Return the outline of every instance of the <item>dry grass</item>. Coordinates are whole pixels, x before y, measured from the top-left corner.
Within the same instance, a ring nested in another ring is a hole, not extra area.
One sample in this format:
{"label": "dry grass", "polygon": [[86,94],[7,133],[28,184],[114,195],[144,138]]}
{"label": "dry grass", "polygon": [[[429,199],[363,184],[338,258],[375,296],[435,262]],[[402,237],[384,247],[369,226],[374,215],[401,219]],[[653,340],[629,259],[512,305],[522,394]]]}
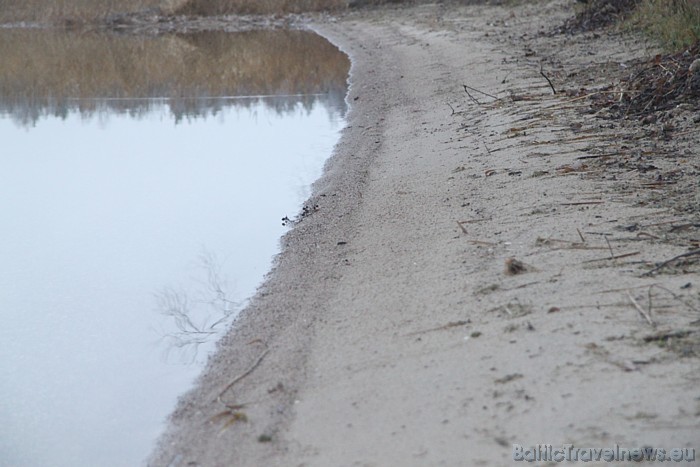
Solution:
{"label": "dry grass", "polygon": [[642,0],[630,22],[635,27],[643,29],[657,39],[669,50],[677,50],[700,40],[700,0]]}
{"label": "dry grass", "polygon": [[[62,24],[71,26],[98,21],[115,14],[151,11],[166,15],[186,15],[209,16],[231,14],[252,14],[269,15],[336,10],[354,7],[387,3],[402,3],[429,2],[433,0],[0,0],[0,23],[31,22]],[[526,0],[454,0],[460,3],[520,3]]]}
{"label": "dry grass", "polygon": [[[0,23],[27,22],[55,23],[72,25],[97,21],[114,14],[152,11],[168,15],[197,15],[206,16],[228,14],[256,14],[271,15],[344,9],[353,6],[358,6],[387,3],[400,3],[408,0],[0,0]],[[490,0],[462,0],[480,2]]]}
{"label": "dry grass", "polygon": [[215,1],[207,0],[171,0],[175,7],[168,9],[176,14],[200,15],[241,14],[269,14],[296,13],[327,10],[333,10],[346,7],[348,2],[344,0],[219,0]]}
{"label": "dry grass", "polygon": [[211,15],[230,14],[279,14],[338,9],[348,7],[348,0],[0,0],[0,23],[7,23],[23,21],[31,22],[68,23],[75,23],[96,21],[117,13],[127,13],[151,10],[169,14]]}
{"label": "dry grass", "polygon": [[0,23],[7,23],[23,21],[30,22],[59,22],[63,21],[78,22],[85,22],[94,21],[116,13],[140,11],[161,6],[162,0],[0,0]]}
{"label": "dry grass", "polygon": [[104,102],[104,98],[130,99],[148,97],[166,97],[175,100],[170,104],[182,107],[201,105],[197,97],[244,95],[323,94],[331,93],[344,95],[350,63],[347,57],[331,44],[312,33],[304,31],[252,31],[237,33],[210,32],[152,37],[125,36],[46,30],[0,30],[0,111],[6,111],[25,121],[34,119],[37,113],[58,113],[69,106],[79,106],[81,110],[88,111]]}

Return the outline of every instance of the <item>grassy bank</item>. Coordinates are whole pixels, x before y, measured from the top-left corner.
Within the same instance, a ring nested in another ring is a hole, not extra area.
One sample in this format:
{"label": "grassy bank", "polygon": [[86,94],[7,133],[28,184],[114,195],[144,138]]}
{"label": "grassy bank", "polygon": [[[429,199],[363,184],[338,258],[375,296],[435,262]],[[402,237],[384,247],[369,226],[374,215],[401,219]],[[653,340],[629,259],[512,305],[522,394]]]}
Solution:
{"label": "grassy bank", "polygon": [[588,31],[614,24],[632,31],[643,31],[669,51],[675,51],[695,43],[700,39],[700,0],[586,0],[584,5],[579,5],[576,15],[567,22],[566,29],[572,32]]}
{"label": "grassy bank", "polygon": [[229,14],[281,14],[336,10],[361,5],[402,2],[406,0],[0,0],[0,23],[23,22],[75,23],[96,21],[114,14],[140,12],[149,10],[166,15],[199,15],[203,16]]}
{"label": "grassy bank", "polygon": [[330,10],[336,10],[347,6],[347,0],[258,0],[254,1],[248,0],[175,0],[169,10],[177,14],[208,15],[214,15],[234,13],[239,14],[266,14],[295,13]]}
{"label": "grassy bank", "polygon": [[[349,7],[385,3],[396,3],[408,0],[0,0],[0,23],[25,22],[57,23],[70,25],[98,21],[114,14],[150,11],[166,15],[197,15],[201,16],[231,14],[282,14],[345,9]],[[586,28],[589,22],[593,27],[627,18],[625,23],[634,29],[644,30],[671,51],[700,40],[700,0],[587,0],[585,8],[577,16],[583,16]],[[456,3],[490,3],[489,0],[452,0]],[[500,0],[506,5],[518,2],[514,0]]]}
{"label": "grassy bank", "polygon": [[164,0],[0,0],[0,23],[24,22],[47,22],[51,23],[62,22],[88,22],[98,20],[113,14],[119,13],[140,11],[151,8],[158,8]]}
{"label": "grassy bank", "polygon": [[675,50],[694,43],[700,40],[700,0],[642,0],[630,20],[633,27],[639,27],[656,39],[660,41],[663,46],[670,50]]}
{"label": "grassy bank", "polygon": [[351,2],[347,0],[0,0],[0,23],[19,22],[19,21],[60,23],[65,22],[87,22],[99,20],[113,14],[138,12],[150,10],[165,14],[216,15],[225,14],[280,14],[339,9],[347,7],[349,3],[371,3],[366,0]]}

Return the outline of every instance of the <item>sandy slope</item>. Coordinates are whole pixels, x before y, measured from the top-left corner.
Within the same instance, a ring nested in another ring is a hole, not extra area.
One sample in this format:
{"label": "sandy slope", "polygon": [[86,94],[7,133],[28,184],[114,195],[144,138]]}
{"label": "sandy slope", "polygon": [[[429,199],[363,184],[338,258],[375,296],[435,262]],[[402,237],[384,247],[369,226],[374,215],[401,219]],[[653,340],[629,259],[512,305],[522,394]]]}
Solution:
{"label": "sandy slope", "polygon": [[[634,195],[614,192],[614,181],[588,175],[575,157],[587,154],[593,142],[615,139],[602,128],[583,137],[573,131],[596,126],[552,93],[539,72],[538,59],[523,59],[517,36],[560,21],[569,11],[558,1],[512,10],[493,7],[448,7],[438,5],[362,12],[314,26],[352,57],[349,124],[310,205],[319,206],[285,237],[285,249],[268,281],[222,345],[195,389],[184,397],[151,465],[279,466],[504,465],[510,462],[513,444],[573,444],[584,447],[699,447],[697,358],[682,359],[655,344],[644,344],[644,336],[681,327],[698,318],[698,289],[680,287],[687,283],[699,284],[697,273],[644,278],[642,266],[684,252],[671,244],[627,242],[631,234],[615,227],[633,222],[672,222],[674,213],[635,206]],[[632,296],[644,311],[650,285],[659,284],[673,295],[656,286],[651,326],[631,301]],[[599,40],[609,60],[631,52],[624,43]],[[511,257],[526,263],[524,273],[505,273]],[[574,48],[557,52],[577,61],[587,56]],[[474,90],[467,97],[462,84],[505,99],[497,101]],[[511,92],[523,99],[505,98]]]}

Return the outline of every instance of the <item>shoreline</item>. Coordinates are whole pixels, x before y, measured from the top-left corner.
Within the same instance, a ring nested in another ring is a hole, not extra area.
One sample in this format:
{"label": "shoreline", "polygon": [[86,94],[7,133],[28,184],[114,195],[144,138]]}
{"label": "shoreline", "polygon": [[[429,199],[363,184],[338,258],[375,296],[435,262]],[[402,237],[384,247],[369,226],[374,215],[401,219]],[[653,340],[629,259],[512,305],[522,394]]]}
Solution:
{"label": "shoreline", "polygon": [[[694,360],[671,358],[669,350],[638,343],[659,330],[682,328],[698,316],[669,297],[656,297],[672,306],[671,312],[655,315],[653,328],[632,304],[657,283],[676,291],[697,274],[644,278],[638,259],[673,258],[679,248],[666,244],[644,244],[643,251],[625,242],[629,236],[614,227],[634,221],[668,222],[674,213],[639,206],[613,190],[614,181],[591,176],[591,168],[573,164],[595,149],[576,132],[589,127],[597,140],[613,141],[616,129],[602,129],[554,95],[531,62],[505,35],[530,34],[571,14],[562,1],[510,9],[500,7],[427,5],[359,11],[310,26],[351,56],[348,123],[307,204],[320,206],[285,235],[273,270],[217,349],[195,387],[183,396],[149,465],[502,465],[511,459],[511,445],[568,444],[603,447],[612,444],[671,448],[692,447],[698,428],[691,388]],[[599,39],[612,59],[633,51],[614,37]],[[466,96],[462,84],[499,98]],[[590,59],[574,46],[569,64]],[[691,290],[682,297],[692,305],[700,300]],[[522,99],[500,100],[509,93]]]}

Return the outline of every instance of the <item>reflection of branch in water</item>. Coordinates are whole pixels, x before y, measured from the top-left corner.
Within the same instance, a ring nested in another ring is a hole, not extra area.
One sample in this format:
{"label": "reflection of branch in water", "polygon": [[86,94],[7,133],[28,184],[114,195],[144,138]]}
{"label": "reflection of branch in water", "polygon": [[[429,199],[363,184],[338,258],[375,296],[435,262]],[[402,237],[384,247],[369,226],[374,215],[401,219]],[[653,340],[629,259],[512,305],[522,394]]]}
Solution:
{"label": "reflection of branch in water", "polygon": [[171,287],[165,287],[155,294],[158,311],[174,324],[175,330],[164,334],[164,339],[168,341],[166,352],[166,358],[172,349],[176,348],[180,350],[182,357],[189,356],[188,360],[193,361],[196,357],[200,345],[213,341],[225,330],[226,326],[236,311],[240,309],[241,303],[231,300],[226,292],[227,284],[215,255],[205,250],[200,256],[199,263],[205,277],[199,283],[195,294],[201,298],[197,300],[191,300],[190,295],[184,290],[177,290]]}

